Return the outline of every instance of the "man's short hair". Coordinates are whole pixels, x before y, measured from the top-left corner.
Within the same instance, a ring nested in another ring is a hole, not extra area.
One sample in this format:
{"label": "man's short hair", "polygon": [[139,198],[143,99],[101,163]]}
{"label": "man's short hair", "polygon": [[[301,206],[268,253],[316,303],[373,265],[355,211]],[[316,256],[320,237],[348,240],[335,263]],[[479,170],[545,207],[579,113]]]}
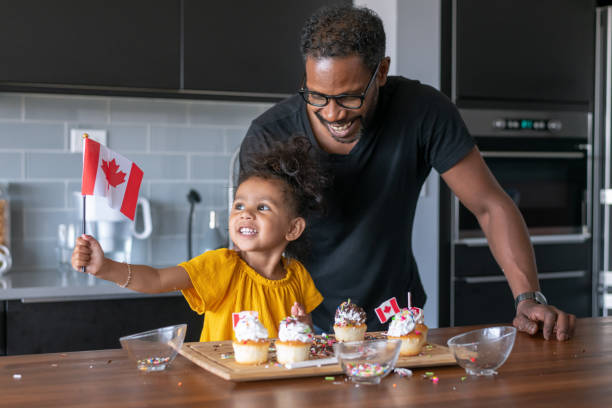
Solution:
{"label": "man's short hair", "polygon": [[301,41],[301,50],[304,61],[309,57],[317,59],[332,57],[345,57],[357,55],[361,57],[368,68],[374,70],[380,61],[384,58],[386,38],[382,21],[376,13],[368,8],[349,5],[336,5],[324,7],[316,11],[306,22],[302,30]]}

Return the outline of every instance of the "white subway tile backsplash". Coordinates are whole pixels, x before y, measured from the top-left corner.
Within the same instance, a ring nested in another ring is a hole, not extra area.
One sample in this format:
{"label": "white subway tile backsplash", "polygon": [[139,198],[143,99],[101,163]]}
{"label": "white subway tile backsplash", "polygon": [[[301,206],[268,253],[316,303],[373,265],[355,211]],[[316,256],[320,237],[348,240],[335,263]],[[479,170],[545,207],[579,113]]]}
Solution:
{"label": "white subway tile backsplash", "polygon": [[180,101],[125,98],[111,98],[110,103],[110,117],[111,123],[125,122],[134,123],[142,122],[151,123],[162,123],[183,124],[187,124],[187,103]]}
{"label": "white subway tile backsplash", "polygon": [[69,210],[48,210],[35,209],[24,211],[24,215],[23,219],[24,223],[24,237],[31,237],[51,239],[57,240],[58,234],[58,225],[61,224],[74,223],[79,224],[76,214]]}
{"label": "white subway tile backsplash", "polygon": [[[68,130],[77,128],[82,129],[97,129],[107,131],[107,146],[115,151],[123,153],[134,151],[145,152],[149,151],[148,140],[148,124],[120,124],[98,123],[69,122],[67,126]],[[122,154],[125,156],[128,154]]]}
{"label": "white subway tile backsplash", "polygon": [[25,96],[24,102],[25,110],[25,120],[77,121],[108,122],[108,104],[106,98],[96,97],[64,96]]}
{"label": "white subway tile backsplash", "polygon": [[226,126],[243,126],[248,127],[251,121],[261,114],[269,104],[255,103],[242,103],[216,102],[209,101],[193,103],[189,107],[189,119],[191,124],[200,124]]}
{"label": "white subway tile backsplash", "polygon": [[172,154],[132,154],[127,157],[138,165],[144,173],[144,177],[148,180],[182,180],[187,178],[187,159],[186,155]]}
{"label": "white subway tile backsplash", "polygon": [[64,182],[60,181],[36,182],[28,182],[9,183],[9,195],[11,202],[11,207],[26,209],[39,208],[48,208],[50,209],[65,208]]}
{"label": "white subway tile backsplash", "polygon": [[227,236],[228,167],[231,156],[239,146],[251,121],[272,104],[254,103],[87,96],[0,93],[0,180],[8,181],[11,201],[11,240],[16,270],[48,269],[56,266],[55,252],[57,225],[76,220],[78,212],[72,196],[72,191],[80,191],[82,155],[69,152],[68,135],[71,128],[105,129],[108,133],[108,147],[137,163],[145,171],[140,195],[151,200],[154,231],[148,240],[134,242],[132,262],[163,266],[174,265],[186,259],[186,234],[189,206],[186,196],[191,188],[198,191],[203,201],[195,206],[193,241],[194,255],[203,248],[203,235],[211,208],[216,210],[222,235]]}
{"label": "white subway tile backsplash", "polygon": [[18,95],[8,94],[4,94],[0,93],[0,118],[5,119],[21,119],[22,113],[22,96]]}
{"label": "white subway tile backsplash", "polygon": [[212,179],[227,180],[229,176],[229,170],[230,156],[228,155],[219,156],[201,155],[191,155],[189,174],[191,179]]}
{"label": "white subway tile backsplash", "polygon": [[171,183],[159,182],[151,182],[151,190],[150,199],[159,205],[177,208],[188,208],[187,196],[190,189],[194,189],[200,194],[202,202],[199,204],[203,207],[210,207],[214,208],[227,206],[227,193],[229,189],[227,182],[193,182],[184,181]]}
{"label": "white subway tile backsplash", "polygon": [[82,162],[83,164],[82,154],[78,153],[39,153],[35,152],[31,153],[27,152],[25,157],[26,179],[81,179],[82,175]]}
{"label": "white subway tile backsplash", "polygon": [[223,152],[224,145],[223,134],[223,129],[216,127],[198,127],[176,126],[159,126],[155,125],[151,127],[151,151],[156,152]]}
{"label": "white subway tile backsplash", "polygon": [[236,129],[226,129],[226,153],[232,154],[239,148],[241,143],[245,136],[248,129],[246,128],[240,128]]}
{"label": "white subway tile backsplash", "polygon": [[33,150],[46,149],[63,150],[66,146],[64,134],[64,124],[38,123],[0,122],[0,149],[24,149]]}
{"label": "white subway tile backsplash", "polygon": [[23,153],[19,152],[1,153],[0,151],[0,179],[9,180],[7,179],[19,180],[23,179],[24,176],[22,171]]}

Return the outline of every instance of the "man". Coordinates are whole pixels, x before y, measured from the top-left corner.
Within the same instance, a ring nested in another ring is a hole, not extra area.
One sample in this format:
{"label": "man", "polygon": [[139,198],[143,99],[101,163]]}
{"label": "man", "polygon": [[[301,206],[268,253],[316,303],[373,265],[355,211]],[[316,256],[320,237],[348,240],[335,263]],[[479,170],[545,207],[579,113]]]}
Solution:
{"label": "man", "polygon": [[336,307],[348,297],[367,311],[369,330],[383,330],[374,314],[374,308],[389,298],[405,299],[406,293],[411,291],[413,305],[422,306],[426,299],[412,252],[411,236],[416,204],[422,184],[433,167],[467,208],[475,214],[488,240],[492,252],[505,274],[513,294],[519,300],[514,326],[533,335],[542,327],[544,337],[566,340],[574,333],[575,317],[532,299],[539,290],[534,254],[522,216],[512,201],[502,190],[484,163],[455,106],[435,89],[401,77],[387,77],[390,61],[385,55],[385,34],[381,20],[371,10],[350,6],[337,6],[318,10],[305,24],[302,34],[302,53],[305,64],[305,76],[299,94],[279,103],[253,121],[241,146],[241,165],[245,165],[247,156],[295,134],[304,134],[311,140],[319,160],[330,170],[334,185],[326,196],[328,210],[324,217],[311,221],[307,227],[312,246],[311,254],[305,263],[325,301],[312,313],[315,325],[327,331],[332,324]]}

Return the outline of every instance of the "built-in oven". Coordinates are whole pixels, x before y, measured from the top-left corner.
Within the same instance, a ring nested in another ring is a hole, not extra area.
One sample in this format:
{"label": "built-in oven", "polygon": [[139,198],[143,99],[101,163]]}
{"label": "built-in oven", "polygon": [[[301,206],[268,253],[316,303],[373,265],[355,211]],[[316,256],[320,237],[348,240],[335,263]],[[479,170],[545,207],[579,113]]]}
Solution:
{"label": "built-in oven", "polygon": [[[590,238],[591,224],[590,186],[591,182],[589,171],[591,159],[589,137],[591,119],[589,114],[569,112],[470,110],[462,110],[462,116],[476,141],[484,160],[501,186],[518,207],[526,223],[533,242],[584,242]],[[454,218],[453,239],[454,243],[486,243],[483,233],[473,215],[454,197],[453,208]]]}
{"label": "built-in oven", "polygon": [[[552,303],[578,316],[589,316],[591,311],[590,287],[591,283],[591,190],[591,115],[585,112],[517,111],[462,109],[461,114],[477,144],[485,162],[501,186],[517,206],[525,220],[535,252],[541,288]],[[501,270],[490,253],[487,241],[474,215],[462,205],[456,196],[451,195],[451,325],[511,322],[515,312],[511,293]],[[575,296],[578,290],[585,296]]]}

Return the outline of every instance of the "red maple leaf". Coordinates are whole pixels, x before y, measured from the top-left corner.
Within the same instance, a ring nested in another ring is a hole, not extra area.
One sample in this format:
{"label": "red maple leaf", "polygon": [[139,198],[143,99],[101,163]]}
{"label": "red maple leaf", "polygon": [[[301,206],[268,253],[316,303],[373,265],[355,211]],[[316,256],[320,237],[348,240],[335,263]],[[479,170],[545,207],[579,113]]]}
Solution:
{"label": "red maple leaf", "polygon": [[387,305],[387,306],[384,307],[384,310],[383,310],[385,314],[387,314],[391,311],[391,307]]}
{"label": "red maple leaf", "polygon": [[101,168],[105,174],[106,179],[109,185],[115,187],[125,182],[126,173],[122,171],[117,171],[119,170],[119,166],[116,162],[114,158],[109,162],[102,159],[102,164]]}

